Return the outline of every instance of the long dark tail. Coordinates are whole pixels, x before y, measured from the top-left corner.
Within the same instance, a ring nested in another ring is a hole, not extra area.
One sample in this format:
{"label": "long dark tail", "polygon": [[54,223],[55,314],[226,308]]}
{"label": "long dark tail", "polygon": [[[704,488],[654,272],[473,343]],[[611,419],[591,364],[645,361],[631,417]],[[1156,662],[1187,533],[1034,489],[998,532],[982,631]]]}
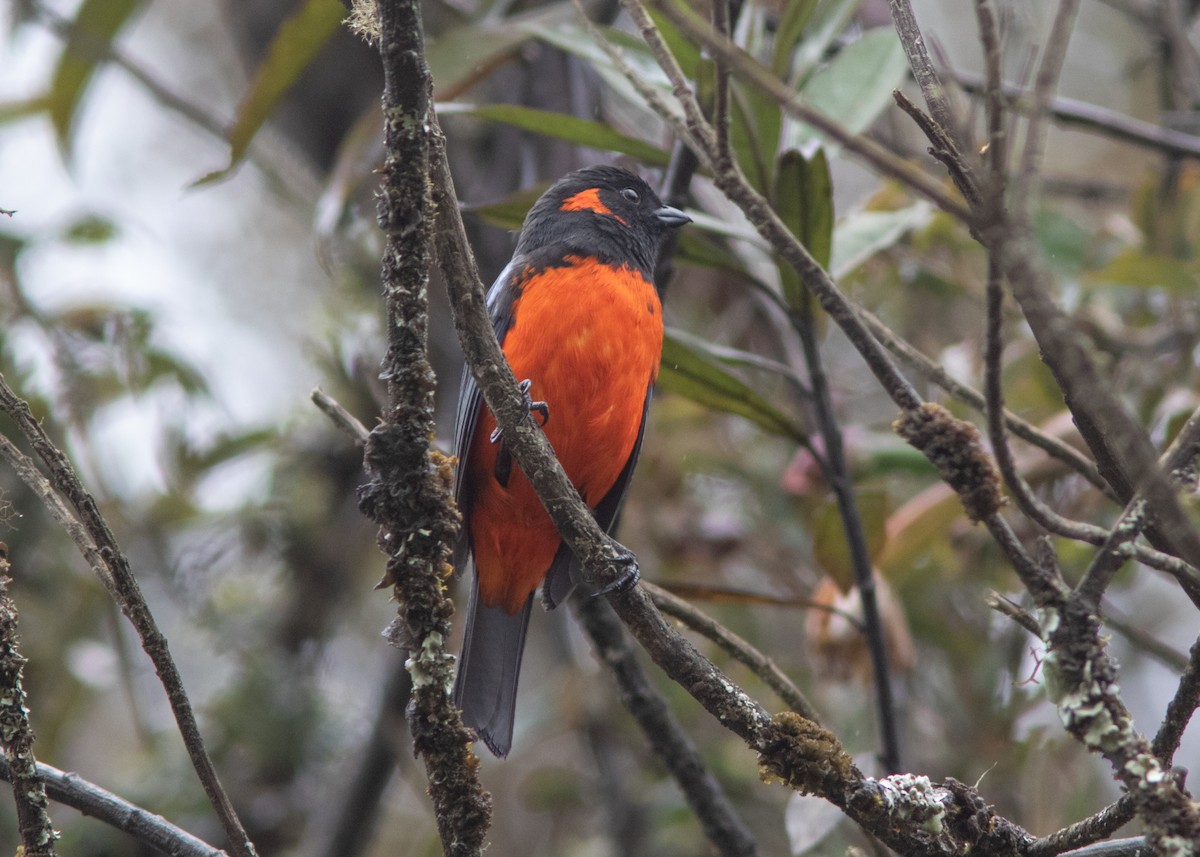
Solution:
{"label": "long dark tail", "polygon": [[465,725],[475,729],[494,755],[504,758],[511,749],[517,688],[524,644],[533,598],[531,594],[520,613],[510,614],[499,607],[488,607],[480,601],[477,581],[472,590],[468,611],[465,640],[459,662],[454,694],[455,703],[461,708]]}

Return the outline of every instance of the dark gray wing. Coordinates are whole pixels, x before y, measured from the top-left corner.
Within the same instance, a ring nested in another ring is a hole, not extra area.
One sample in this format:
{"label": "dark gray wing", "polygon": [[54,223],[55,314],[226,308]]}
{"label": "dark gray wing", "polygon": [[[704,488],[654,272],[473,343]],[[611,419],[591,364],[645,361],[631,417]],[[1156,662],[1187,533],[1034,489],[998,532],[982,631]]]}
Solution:
{"label": "dark gray wing", "polygon": [[[456,470],[455,499],[463,518],[458,540],[454,546],[453,559],[456,574],[461,574],[466,566],[470,551],[468,514],[471,506],[464,477],[467,468],[471,445],[485,402],[470,369],[464,366],[456,416],[454,450],[459,462]],[[513,319],[513,306],[517,293],[516,287],[506,288],[515,273],[525,265],[515,256],[496,279],[487,294],[487,306],[497,338],[502,346]]]}
{"label": "dark gray wing", "polygon": [[[628,460],[611,488],[594,510],[594,516],[601,529],[610,534],[615,532],[619,514],[637,462],[644,436],[653,389],[652,384],[647,390],[638,434]],[[566,599],[576,584],[581,580],[579,563],[570,549],[564,542],[556,554],[543,586],[543,606],[547,609],[552,609]]]}

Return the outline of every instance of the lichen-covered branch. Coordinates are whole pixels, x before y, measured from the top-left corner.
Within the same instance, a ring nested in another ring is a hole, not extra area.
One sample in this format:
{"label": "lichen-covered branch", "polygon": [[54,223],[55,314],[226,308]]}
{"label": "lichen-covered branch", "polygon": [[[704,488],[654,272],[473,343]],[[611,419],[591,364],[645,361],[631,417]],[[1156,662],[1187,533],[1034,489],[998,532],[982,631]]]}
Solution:
{"label": "lichen-covered branch", "polygon": [[393,0],[378,3],[378,43],[385,74],[383,105],[387,151],[377,206],[378,221],[387,239],[381,272],[387,316],[388,348],[381,375],[388,384],[389,401],[383,423],[369,434],[364,461],[370,480],[360,491],[360,508],[380,525],[379,544],[388,558],[385,582],[392,584],[400,609],[391,630],[392,641],[407,651],[414,696],[408,717],[415,750],[425,765],[444,854],[462,857],[481,854],[490,822],[491,800],[477,778],[478,761],[470,751],[471,737],[452,702],[453,658],[446,650],[453,606],[445,590],[451,545],[457,533],[458,516],[452,501],[452,461],[430,447],[435,431],[433,404],[435,380],[427,355],[428,289],[434,216],[429,180],[431,79],[424,56],[420,0]]}
{"label": "lichen-covered branch", "polygon": [[33,752],[34,734],[30,724],[23,679],[23,670],[26,660],[20,653],[17,631],[17,610],[8,592],[8,586],[11,582],[7,546],[0,541],[0,742],[12,773],[11,777],[18,825],[26,857],[55,857],[54,841],[59,837],[52,825],[47,809],[48,803],[45,786],[38,773],[36,759]]}

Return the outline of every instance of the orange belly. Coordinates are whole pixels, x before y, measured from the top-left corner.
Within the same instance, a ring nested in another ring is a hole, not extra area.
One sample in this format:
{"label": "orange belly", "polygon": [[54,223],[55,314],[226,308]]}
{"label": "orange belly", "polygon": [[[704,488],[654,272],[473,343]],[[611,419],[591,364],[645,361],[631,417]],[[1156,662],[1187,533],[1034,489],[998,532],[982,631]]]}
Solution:
{"label": "orange belly", "polygon": [[[518,380],[531,379],[530,397],[548,403],[550,417],[543,428],[567,474],[588,506],[594,508],[613,486],[632,453],[641,426],[647,390],[657,375],[663,336],[661,306],[652,284],[633,268],[613,268],[581,258],[568,267],[548,269],[528,279],[514,309],[514,321],[505,338],[504,351]],[[516,613],[545,577],[561,540],[525,475],[514,465],[507,486],[501,486],[494,475],[498,445],[489,441],[496,422],[486,407],[477,426],[470,453],[469,482],[471,542],[483,603]]]}

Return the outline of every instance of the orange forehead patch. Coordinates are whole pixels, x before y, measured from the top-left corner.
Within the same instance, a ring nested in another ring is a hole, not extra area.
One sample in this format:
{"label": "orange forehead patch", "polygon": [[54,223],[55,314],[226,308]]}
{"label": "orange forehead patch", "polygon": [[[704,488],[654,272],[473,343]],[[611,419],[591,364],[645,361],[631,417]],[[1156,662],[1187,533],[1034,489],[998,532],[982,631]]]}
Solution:
{"label": "orange forehead patch", "polygon": [[612,216],[623,223],[623,219],[613,213],[601,200],[599,194],[599,188],[589,188],[575,194],[564,201],[559,210],[564,211],[591,211],[597,214]]}

